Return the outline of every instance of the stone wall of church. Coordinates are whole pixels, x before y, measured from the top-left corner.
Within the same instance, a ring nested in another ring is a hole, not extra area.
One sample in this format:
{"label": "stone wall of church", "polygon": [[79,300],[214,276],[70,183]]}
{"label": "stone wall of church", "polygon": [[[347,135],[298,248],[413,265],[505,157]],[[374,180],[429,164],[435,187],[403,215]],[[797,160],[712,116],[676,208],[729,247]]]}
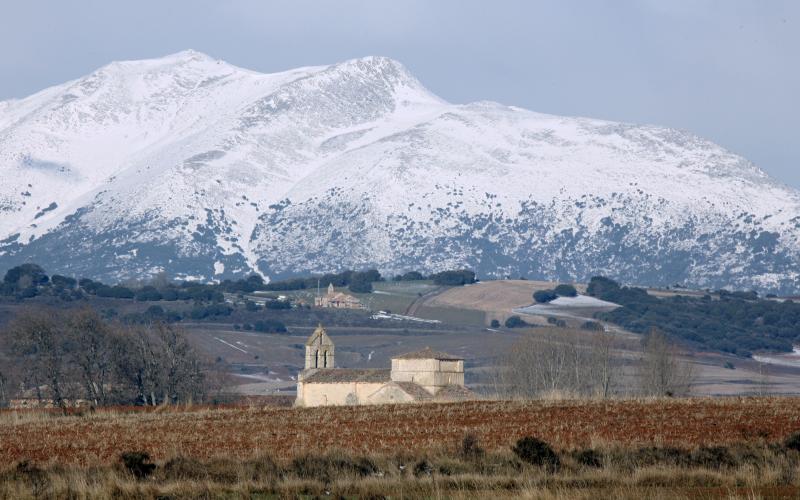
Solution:
{"label": "stone wall of church", "polygon": [[385,385],[385,383],[359,382],[325,383],[306,383],[300,382],[298,385],[298,393],[297,406],[317,406],[344,405],[367,404],[369,397],[375,393]]}
{"label": "stone wall of church", "polygon": [[464,385],[464,375],[463,360],[411,359],[392,359],[391,380],[398,382],[413,382],[423,387],[430,393],[434,394],[442,387],[449,385]]}

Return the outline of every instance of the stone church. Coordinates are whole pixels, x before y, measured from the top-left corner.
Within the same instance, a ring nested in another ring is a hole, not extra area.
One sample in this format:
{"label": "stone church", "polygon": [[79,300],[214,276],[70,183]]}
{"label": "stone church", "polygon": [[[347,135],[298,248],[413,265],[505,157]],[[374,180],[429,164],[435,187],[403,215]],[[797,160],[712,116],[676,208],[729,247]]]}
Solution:
{"label": "stone church", "polygon": [[326,295],[315,297],[315,307],[332,308],[359,309],[364,309],[365,307],[357,297],[340,292],[335,292],[332,282],[328,287]]}
{"label": "stone church", "polygon": [[305,345],[305,368],[298,376],[296,406],[354,405],[365,404],[405,403],[432,401],[459,401],[477,399],[476,395],[464,386],[464,361],[460,358],[426,348],[422,350],[397,356],[391,359],[391,369],[351,369],[335,367],[335,346],[321,324],[311,335]]}

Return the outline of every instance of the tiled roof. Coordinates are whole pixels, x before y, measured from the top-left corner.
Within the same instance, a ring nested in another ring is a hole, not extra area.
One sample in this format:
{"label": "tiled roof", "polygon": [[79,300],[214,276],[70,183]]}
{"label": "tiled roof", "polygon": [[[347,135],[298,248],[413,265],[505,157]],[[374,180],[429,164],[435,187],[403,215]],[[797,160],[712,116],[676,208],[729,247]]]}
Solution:
{"label": "tiled roof", "polygon": [[416,401],[428,401],[433,399],[433,395],[419,385],[415,383],[411,382],[395,382],[395,384],[412,397]]}
{"label": "tiled roof", "polygon": [[335,293],[335,294],[327,296],[328,300],[333,301],[337,301],[348,302],[346,301],[355,302],[353,303],[361,301],[356,297],[339,292]]}
{"label": "tiled roof", "polygon": [[480,399],[480,398],[477,394],[463,386],[457,385],[450,385],[443,388],[437,392],[434,398],[437,401],[460,401]]}
{"label": "tiled roof", "polygon": [[445,353],[436,351],[434,351],[428,347],[421,350],[393,357],[393,359],[425,359],[448,360],[462,360],[462,358]]}
{"label": "tiled roof", "polygon": [[320,369],[314,373],[305,378],[303,382],[318,383],[335,383],[358,382],[369,382],[376,383],[389,382],[391,379],[389,369],[359,369],[333,368],[331,369]]}

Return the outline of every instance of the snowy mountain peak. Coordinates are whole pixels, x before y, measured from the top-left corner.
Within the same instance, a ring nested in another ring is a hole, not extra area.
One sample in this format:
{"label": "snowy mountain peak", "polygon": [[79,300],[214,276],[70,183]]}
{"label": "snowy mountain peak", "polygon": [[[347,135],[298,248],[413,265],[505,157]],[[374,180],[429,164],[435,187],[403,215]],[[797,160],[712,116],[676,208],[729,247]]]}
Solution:
{"label": "snowy mountain peak", "polygon": [[800,246],[800,197],[797,192],[772,180],[752,163],[690,133],[673,129],[540,114],[488,101],[451,105],[428,91],[401,63],[385,57],[366,57],[335,64],[265,74],[243,69],[192,50],[160,58],[112,63],[80,79],[47,89],[23,99],[0,104],[0,268],[31,260],[46,263],[51,271],[110,279],[140,277],[164,270],[170,275],[217,279],[258,271],[268,277],[372,266],[391,272],[412,269],[431,271],[468,265],[484,276],[520,276],[581,281],[598,273],[633,282],[796,291]]}

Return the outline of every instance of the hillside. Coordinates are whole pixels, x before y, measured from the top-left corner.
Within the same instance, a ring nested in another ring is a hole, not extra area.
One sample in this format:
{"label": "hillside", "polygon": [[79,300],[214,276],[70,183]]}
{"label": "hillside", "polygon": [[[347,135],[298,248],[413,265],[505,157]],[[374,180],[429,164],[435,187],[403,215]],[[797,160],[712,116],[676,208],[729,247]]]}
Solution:
{"label": "hillside", "polygon": [[0,106],[0,268],[26,261],[48,262],[54,273],[95,276],[108,282],[166,272],[169,276],[223,279],[256,271],[272,279],[302,273],[372,266],[388,272],[416,269],[434,271],[467,266],[484,275],[582,282],[599,273],[627,282],[704,287],[756,288],[764,291],[797,292],[800,227],[799,193],[776,182],[745,159],[691,133],[665,128],[547,115],[490,102],[450,104],[432,94],[401,64],[388,58],[372,57],[272,74],[258,74],[190,50],[158,59],[112,63],[82,78]]}

